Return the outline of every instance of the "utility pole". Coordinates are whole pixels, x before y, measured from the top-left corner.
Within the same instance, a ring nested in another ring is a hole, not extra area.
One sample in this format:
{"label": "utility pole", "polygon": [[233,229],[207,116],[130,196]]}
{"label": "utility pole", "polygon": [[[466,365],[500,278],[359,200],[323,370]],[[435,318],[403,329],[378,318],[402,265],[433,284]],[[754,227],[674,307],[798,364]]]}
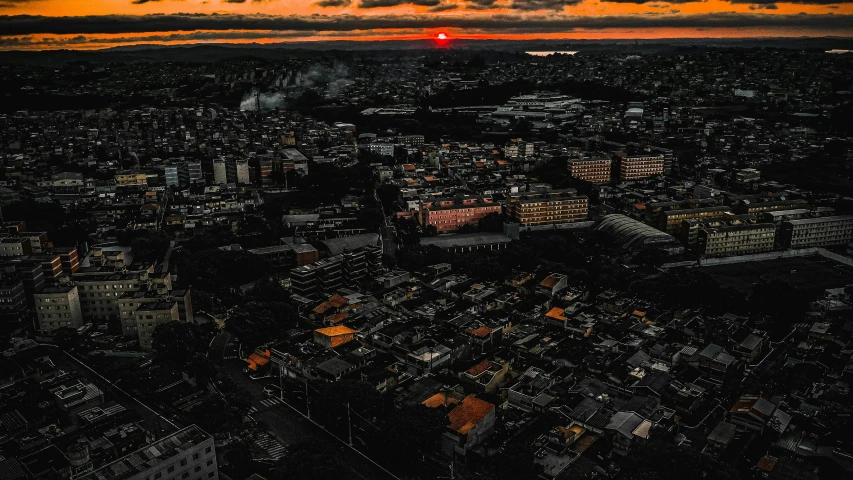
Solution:
{"label": "utility pole", "polygon": [[310,412],[310,407],[308,395],[308,387],[307,378],[305,381],[305,393],[306,411],[306,415],[309,420],[311,419]]}
{"label": "utility pole", "polygon": [[348,428],[349,446],[351,447],[353,446],[352,433],[351,417],[350,412],[350,405],[348,401],[347,406],[347,410]]}

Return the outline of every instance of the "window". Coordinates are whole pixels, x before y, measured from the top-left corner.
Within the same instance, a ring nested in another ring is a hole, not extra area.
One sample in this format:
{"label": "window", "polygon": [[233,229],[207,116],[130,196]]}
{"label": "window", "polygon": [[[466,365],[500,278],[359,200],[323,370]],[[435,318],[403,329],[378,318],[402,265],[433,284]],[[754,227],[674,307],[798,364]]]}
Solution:
{"label": "window", "polygon": [[202,467],[201,466],[197,466],[194,468],[194,472],[200,472]]}
{"label": "window", "polygon": [[180,463],[181,466],[186,466],[187,464],[187,459],[182,459]]}
{"label": "window", "polygon": [[211,453],[212,448],[209,446],[205,448],[205,453]]}
{"label": "window", "polygon": [[175,470],[175,466],[173,465],[171,466],[169,466],[167,470],[167,473],[171,473]]}
{"label": "window", "polygon": [[162,474],[162,472],[156,472],[154,476],[154,480],[161,478]]}
{"label": "window", "polygon": [[194,459],[192,460],[197,460],[199,458],[199,454],[197,453],[195,453],[192,458]]}
{"label": "window", "polygon": [[185,479],[189,477],[189,472],[184,472],[181,477],[183,479]]}

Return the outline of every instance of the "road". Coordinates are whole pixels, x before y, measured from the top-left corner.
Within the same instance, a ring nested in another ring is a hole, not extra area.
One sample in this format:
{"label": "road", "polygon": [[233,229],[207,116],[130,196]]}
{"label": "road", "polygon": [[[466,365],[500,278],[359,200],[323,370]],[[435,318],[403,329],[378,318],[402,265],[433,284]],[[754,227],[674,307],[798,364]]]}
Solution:
{"label": "road", "polygon": [[230,334],[222,332],[212,340],[210,347],[210,359],[220,367],[221,374],[249,393],[252,399],[251,403],[253,411],[251,415],[255,420],[265,425],[280,443],[287,445],[303,441],[309,438],[316,438],[325,443],[340,449],[341,460],[343,464],[348,466],[357,477],[366,480],[386,480],[395,478],[339,441],[326,430],[321,428],[281,401],[264,395],[263,389],[266,384],[277,384],[277,377],[271,378],[253,379],[244,372],[245,362],[239,358],[236,345],[232,344],[233,338]]}

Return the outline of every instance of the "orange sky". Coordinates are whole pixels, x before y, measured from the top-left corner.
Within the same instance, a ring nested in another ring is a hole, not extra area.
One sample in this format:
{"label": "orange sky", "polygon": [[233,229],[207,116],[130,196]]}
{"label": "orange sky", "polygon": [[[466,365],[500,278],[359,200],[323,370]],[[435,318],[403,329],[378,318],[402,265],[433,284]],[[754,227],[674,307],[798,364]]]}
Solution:
{"label": "orange sky", "polygon": [[[432,37],[439,31],[446,31],[454,38],[594,39],[607,38],[738,37],[783,36],[836,36],[853,37],[853,3],[821,4],[824,0],[795,0],[815,4],[781,3],[763,5],[714,0],[684,3],[659,1],[627,0],[612,2],[593,0],[412,0],[408,4],[397,0],[338,0],[337,4],[350,4],[344,7],[319,7],[316,0],[246,0],[242,3],[230,3],[226,0],[138,0],[142,4],[134,4],[132,0],[0,0],[0,49],[67,48],[100,48],[138,43],[190,43],[215,41],[268,43],[294,40],[420,38]],[[292,17],[297,16],[309,23],[317,19],[327,22],[316,29],[301,27],[295,29],[241,28],[239,21],[226,28],[195,28],[189,23],[169,31],[159,27],[155,33],[136,30],[108,34],[84,26],[89,19],[108,15],[143,16],[181,14],[212,14],[219,19],[232,15]],[[412,20],[403,28],[358,28],[358,19],[379,18],[426,19],[427,25],[419,28],[419,20]],[[5,22],[20,22],[19,14],[49,17],[88,17],[73,20],[60,30],[47,27],[54,18],[27,20],[27,25],[14,30],[3,26]],[[730,26],[726,20],[710,25],[678,20],[698,18],[713,14],[726,14],[726,18],[747,17],[753,19],[748,25],[738,24]],[[566,28],[533,26],[526,28],[526,21],[571,21]],[[513,16],[505,28],[495,24],[479,25],[478,20],[503,16]],[[401,5],[391,7],[359,8],[367,1]],[[575,5],[531,11],[531,5],[556,5]],[[608,27],[606,22],[616,17],[627,18],[614,27]],[[342,18],[348,27],[328,27],[329,23]],[[474,9],[478,4],[492,4],[490,9]],[[590,28],[585,26],[586,20],[598,23]],[[443,18],[454,26],[441,26]],[[811,22],[801,26],[799,19],[806,19]],[[630,23],[635,17],[638,22],[635,28]],[[411,3],[434,6],[416,6]]]}

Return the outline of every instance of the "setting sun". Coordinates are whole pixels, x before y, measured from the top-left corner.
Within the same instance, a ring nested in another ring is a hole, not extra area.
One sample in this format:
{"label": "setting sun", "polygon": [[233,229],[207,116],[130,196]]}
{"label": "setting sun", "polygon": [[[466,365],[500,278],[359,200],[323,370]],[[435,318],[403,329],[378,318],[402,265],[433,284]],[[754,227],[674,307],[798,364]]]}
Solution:
{"label": "setting sun", "polygon": [[438,33],[436,37],[439,40],[447,40],[448,38],[446,34],[442,32],[443,33]]}

